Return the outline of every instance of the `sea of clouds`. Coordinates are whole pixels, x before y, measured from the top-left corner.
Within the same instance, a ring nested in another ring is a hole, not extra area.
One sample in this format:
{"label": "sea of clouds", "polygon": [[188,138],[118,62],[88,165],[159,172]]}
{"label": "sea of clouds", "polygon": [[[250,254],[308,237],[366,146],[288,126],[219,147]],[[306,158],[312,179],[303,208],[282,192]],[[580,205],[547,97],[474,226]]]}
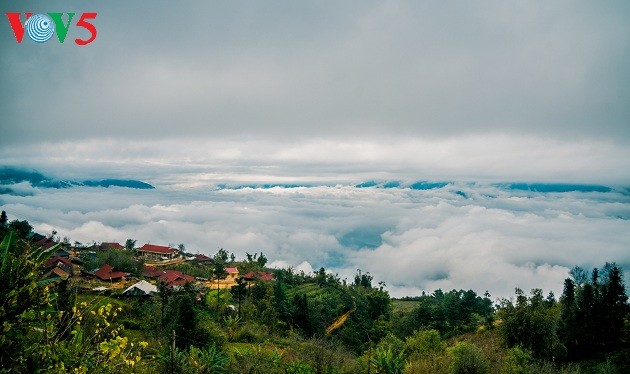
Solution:
{"label": "sea of clouds", "polygon": [[493,297],[510,297],[515,287],[527,290],[536,287],[559,294],[570,267],[577,265],[587,268],[600,267],[607,261],[615,261],[628,271],[630,266],[630,197],[625,189],[602,192],[578,192],[546,193],[518,190],[491,183],[452,182],[440,188],[417,190],[404,187],[388,188],[375,187],[361,188],[346,184],[312,184],[301,187],[251,187],[235,185],[228,188],[215,184],[183,188],[173,185],[150,190],[137,190],[117,187],[99,188],[38,189],[25,184],[11,186],[20,193],[0,196],[0,207],[9,213],[9,218],[27,219],[37,231],[46,234],[56,230],[60,236],[84,243],[136,239],[139,245],[149,242],[162,245],[183,243],[189,252],[212,254],[222,247],[242,259],[246,253],[264,252],[273,267],[290,267],[308,273],[321,267],[350,281],[358,268],[373,275],[375,282],[383,281],[393,296],[417,295],[424,291],[459,289],[472,289],[479,293],[489,291]]}

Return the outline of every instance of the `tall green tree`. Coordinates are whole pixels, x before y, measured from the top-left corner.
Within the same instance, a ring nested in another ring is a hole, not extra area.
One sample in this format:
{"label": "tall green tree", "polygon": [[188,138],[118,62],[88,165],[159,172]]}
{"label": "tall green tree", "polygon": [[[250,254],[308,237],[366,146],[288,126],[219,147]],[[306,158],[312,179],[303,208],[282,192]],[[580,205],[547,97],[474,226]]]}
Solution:
{"label": "tall green tree", "polygon": [[570,357],[574,354],[578,344],[578,337],[580,326],[578,325],[577,316],[576,287],[575,282],[570,278],[566,278],[564,284],[563,292],[560,299],[561,307],[561,311],[560,320],[558,326],[558,336],[567,350]]}
{"label": "tall green tree", "polygon": [[247,283],[241,278],[236,279],[236,285],[231,287],[232,298],[236,300],[238,304],[238,318],[242,318],[241,309],[242,302],[246,299],[247,295]]}
{"label": "tall green tree", "polygon": [[5,228],[7,225],[8,220],[6,212],[3,209],[2,212],[0,214],[0,228]]}
{"label": "tall green tree", "polygon": [[[223,256],[215,256],[214,266],[213,271],[213,277],[216,281],[217,287],[217,302],[216,306],[217,318],[220,310],[220,281],[226,278],[228,274],[226,270],[225,264],[226,263],[222,260]],[[227,252],[226,255],[227,257]]]}
{"label": "tall green tree", "polygon": [[20,239],[26,239],[31,232],[33,228],[29,223],[28,221],[24,220],[16,220],[18,219],[11,221],[8,226],[9,230],[16,232],[16,233]]}
{"label": "tall green tree", "polygon": [[498,318],[502,321],[500,325],[500,331],[508,347],[520,346],[532,351],[535,356],[539,358],[551,360],[564,355],[564,351],[556,333],[557,323],[559,316],[559,308],[555,306],[550,306],[545,302],[542,291],[538,289],[532,290],[529,299],[521,290],[516,289],[517,301],[515,305],[509,300],[502,300]]}
{"label": "tall green tree", "polygon": [[601,324],[602,344],[603,351],[614,351],[622,347],[622,342],[625,318],[629,317],[630,309],[627,302],[628,298],[623,280],[623,273],[618,267],[614,266],[607,273],[607,278],[603,288],[601,301],[602,305],[601,309],[604,323]]}
{"label": "tall green tree", "polygon": [[130,251],[134,249],[136,244],[137,240],[135,240],[130,238],[126,240],[125,245],[125,249],[130,250]]}

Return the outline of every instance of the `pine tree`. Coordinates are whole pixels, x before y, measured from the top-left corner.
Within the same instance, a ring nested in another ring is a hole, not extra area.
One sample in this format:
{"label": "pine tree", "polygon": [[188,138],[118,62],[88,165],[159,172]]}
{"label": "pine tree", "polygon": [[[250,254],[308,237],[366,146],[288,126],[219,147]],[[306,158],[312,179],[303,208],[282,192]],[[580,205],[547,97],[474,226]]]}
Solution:
{"label": "pine tree", "polygon": [[0,228],[5,228],[7,225],[8,220],[6,212],[3,210],[0,214]]}
{"label": "pine tree", "polygon": [[577,331],[580,327],[577,323],[577,305],[575,295],[576,286],[572,279],[566,278],[564,283],[564,287],[562,295],[560,299],[562,309],[558,329],[558,336],[567,349],[570,358],[576,352],[578,333]]}
{"label": "pine tree", "polygon": [[629,312],[628,299],[625,290],[622,271],[618,267],[614,266],[610,270],[602,291],[601,306],[603,320],[602,327],[602,348],[608,352],[613,351],[620,348],[624,323],[624,319]]}

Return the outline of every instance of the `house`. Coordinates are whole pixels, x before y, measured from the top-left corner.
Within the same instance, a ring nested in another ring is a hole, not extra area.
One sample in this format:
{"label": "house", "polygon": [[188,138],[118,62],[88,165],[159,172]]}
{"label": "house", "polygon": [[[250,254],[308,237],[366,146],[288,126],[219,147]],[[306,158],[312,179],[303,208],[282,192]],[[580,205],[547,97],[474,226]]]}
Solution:
{"label": "house", "polygon": [[146,244],[141,247],[137,249],[138,256],[142,257],[146,260],[151,261],[156,261],[171,260],[174,258],[178,257],[178,252],[176,249],[165,246],[154,245],[150,244]]}
{"label": "house", "polygon": [[242,277],[245,281],[252,282],[258,280],[266,281],[270,281],[275,279],[275,277],[273,274],[266,272],[254,272],[252,271],[242,276]]}
{"label": "house", "polygon": [[56,256],[49,258],[44,264],[44,268],[49,270],[53,267],[61,267],[65,270],[71,273],[72,271],[73,264],[72,263],[68,258],[60,256]]}
{"label": "house", "polygon": [[46,272],[43,276],[43,278],[56,278],[67,279],[71,277],[72,273],[67,271],[60,267],[55,267]]}
{"label": "house", "polygon": [[63,279],[67,279],[72,276],[73,272],[73,265],[71,261],[67,258],[56,256],[48,259],[44,264],[44,278],[58,277]]}
{"label": "house", "polygon": [[202,254],[197,254],[195,257],[195,258],[200,264],[204,264],[212,262],[212,258]]}
{"label": "house", "polygon": [[161,276],[165,273],[164,271],[153,266],[147,266],[145,265],[142,272],[142,275],[149,278],[157,278]]}
{"label": "house", "polygon": [[162,275],[158,277],[158,281],[165,282],[169,287],[175,286],[179,286],[189,282],[194,282],[195,278],[192,276],[173,270],[166,270]]}
{"label": "house", "polygon": [[34,243],[34,247],[38,248],[43,248],[48,249],[52,247],[57,244],[54,240],[53,240],[49,238],[45,237],[35,242]]}
{"label": "house", "polygon": [[122,294],[126,296],[149,296],[158,292],[158,288],[154,285],[149,283],[143,280],[126,289]]}
{"label": "house", "polygon": [[235,282],[239,275],[238,269],[235,267],[228,267],[230,268],[225,268],[225,270],[228,274],[228,275],[225,280],[228,281],[236,283]]}
{"label": "house", "polygon": [[99,246],[101,250],[107,250],[111,249],[116,250],[122,250],[126,248],[120,244],[116,242],[103,242]]}
{"label": "house", "polygon": [[113,282],[122,280],[130,274],[120,271],[114,271],[113,267],[108,264],[104,264],[102,267],[94,272],[94,275],[101,280]]}

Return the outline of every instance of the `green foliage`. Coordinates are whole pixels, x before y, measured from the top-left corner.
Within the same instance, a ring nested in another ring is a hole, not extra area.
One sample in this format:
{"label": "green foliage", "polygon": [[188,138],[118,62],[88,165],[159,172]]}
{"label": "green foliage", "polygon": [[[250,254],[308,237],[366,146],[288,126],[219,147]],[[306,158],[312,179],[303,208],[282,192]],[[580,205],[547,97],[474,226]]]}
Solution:
{"label": "green foliage", "polygon": [[169,347],[163,348],[157,358],[158,368],[159,372],[164,373],[201,374],[214,374],[227,373],[227,366],[229,363],[229,358],[222,352],[213,345],[203,349],[192,346],[187,350],[173,349]]}
{"label": "green foliage", "polygon": [[523,374],[528,372],[528,368],[533,360],[531,352],[518,346],[516,346],[507,350],[506,354],[501,370],[501,374]]}
{"label": "green foliage", "polygon": [[425,358],[442,354],[446,348],[446,343],[443,342],[438,331],[436,330],[423,330],[415,332],[405,340],[405,347],[411,358]]}
{"label": "green foliage", "polygon": [[377,348],[374,353],[373,357],[371,358],[370,363],[375,369],[377,373],[390,374],[399,374],[403,372],[408,363],[406,360],[404,351],[396,353],[392,349],[386,348]]}
{"label": "green foliage", "polygon": [[355,287],[359,287],[372,288],[372,284],[371,283],[373,279],[373,275],[372,277],[369,273],[363,273],[359,268],[354,278],[354,285]]}
{"label": "green foliage", "polygon": [[285,373],[288,374],[314,374],[317,372],[306,363],[299,361],[292,361],[287,364],[285,369]]}
{"label": "green foliage", "polygon": [[501,322],[499,329],[508,347],[520,346],[531,351],[535,357],[551,360],[564,355],[564,349],[556,333],[556,328],[560,313],[559,309],[556,304],[551,306],[544,300],[541,289],[533,289],[528,299],[520,289],[516,289],[517,300],[515,304],[508,300],[502,300],[498,315]]}
{"label": "green foliage", "polygon": [[236,352],[230,366],[231,372],[258,374],[279,374],[284,372],[283,353],[282,353],[276,349],[267,348],[260,345],[251,348],[242,352]]}
{"label": "green foliage", "polygon": [[130,238],[126,240],[125,245],[125,249],[130,250],[130,251],[134,249],[136,244],[137,240],[135,240]]}
{"label": "green foliage", "polygon": [[480,349],[472,343],[468,342],[458,342],[453,346],[448,348],[447,352],[450,358],[449,372],[453,374],[479,374],[488,373],[490,369],[490,363],[484,356]]}
{"label": "green foliage", "polygon": [[393,334],[389,333],[377,344],[376,349],[387,350],[391,350],[395,354],[405,351],[406,346],[404,342]]}
{"label": "green foliage", "polygon": [[92,372],[120,372],[133,367],[141,359],[139,351],[147,346],[147,342],[135,343],[120,335],[122,327],[111,323],[121,310],[110,304],[104,305],[89,304],[84,302],[78,306],[69,306],[73,302],[62,284],[55,293],[49,282],[38,282],[38,270],[42,264],[57,247],[46,250],[39,248],[33,249],[27,243],[18,243],[10,232],[4,239],[0,247],[1,262],[0,271],[0,281],[3,285],[0,291],[0,299],[3,303],[0,312],[3,333],[0,337],[0,367],[2,372],[30,372],[41,371],[57,373],[72,371],[81,373]]}
{"label": "green foliage", "polygon": [[2,211],[0,214],[0,228],[4,228],[7,226],[8,218],[6,212],[7,211],[2,210]]}
{"label": "green foliage", "polygon": [[614,263],[606,263],[602,272],[603,282],[600,282],[600,275],[597,269],[593,270],[590,282],[585,280],[582,286],[576,287],[571,279],[566,279],[563,294],[561,299],[562,305],[561,319],[558,330],[558,334],[565,346],[571,359],[586,358],[592,358],[603,353],[607,354],[624,349],[628,336],[624,329],[624,323],[630,312],[622,272]]}
{"label": "green foliage", "polygon": [[15,232],[18,238],[21,239],[26,239],[31,232],[33,228],[26,220],[21,221],[19,220],[14,220],[10,222],[8,226],[9,230]]}
{"label": "green foliage", "polygon": [[416,330],[424,330],[433,329],[438,331],[445,336],[450,336],[476,330],[482,323],[489,323],[492,319],[493,312],[492,301],[486,296],[480,297],[473,291],[453,290],[445,293],[439,289],[432,294],[414,298],[418,303],[411,313],[400,320],[399,330],[404,337]]}

